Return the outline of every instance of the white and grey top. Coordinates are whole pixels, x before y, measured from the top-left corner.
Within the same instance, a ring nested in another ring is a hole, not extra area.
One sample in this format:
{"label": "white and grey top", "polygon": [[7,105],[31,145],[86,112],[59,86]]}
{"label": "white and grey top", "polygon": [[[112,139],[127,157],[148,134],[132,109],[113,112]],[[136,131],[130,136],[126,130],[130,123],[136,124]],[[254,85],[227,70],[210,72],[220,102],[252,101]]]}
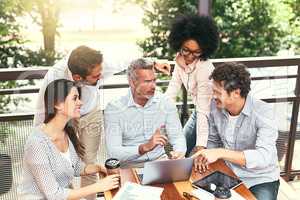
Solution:
{"label": "white and grey top", "polygon": [[38,126],[29,137],[27,140],[24,151],[23,170],[23,178],[18,189],[19,194],[22,199],[27,199],[34,200],[38,199],[59,200],[63,200],[67,199],[71,184],[74,176],[80,176],[80,171],[84,168],[84,164],[78,156],[72,143],[69,138],[69,148],[71,164],[67,161],[51,140]]}

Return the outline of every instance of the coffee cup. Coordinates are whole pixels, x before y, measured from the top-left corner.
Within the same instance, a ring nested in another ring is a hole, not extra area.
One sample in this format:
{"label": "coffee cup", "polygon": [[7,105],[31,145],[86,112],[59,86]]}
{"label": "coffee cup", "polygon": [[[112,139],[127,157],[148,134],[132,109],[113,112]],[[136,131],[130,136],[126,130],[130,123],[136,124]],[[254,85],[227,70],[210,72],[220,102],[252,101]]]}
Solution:
{"label": "coffee cup", "polygon": [[105,161],[105,166],[107,170],[107,174],[110,175],[116,174],[120,174],[120,161],[118,159],[114,158],[110,158]]}
{"label": "coffee cup", "polygon": [[227,187],[217,186],[213,194],[214,194],[215,198],[215,200],[229,200],[231,196],[230,188],[229,190]]}

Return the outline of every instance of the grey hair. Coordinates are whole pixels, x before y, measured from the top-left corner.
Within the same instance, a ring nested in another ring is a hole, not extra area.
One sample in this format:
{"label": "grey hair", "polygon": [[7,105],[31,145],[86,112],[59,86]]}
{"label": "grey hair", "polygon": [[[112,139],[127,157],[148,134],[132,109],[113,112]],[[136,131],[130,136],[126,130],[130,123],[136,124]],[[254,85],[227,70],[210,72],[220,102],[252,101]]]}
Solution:
{"label": "grey hair", "polygon": [[137,78],[135,71],[139,69],[142,69],[153,70],[154,66],[154,62],[152,62],[148,60],[143,58],[138,58],[140,59],[133,60],[130,64],[127,70],[127,74],[128,80],[136,80]]}

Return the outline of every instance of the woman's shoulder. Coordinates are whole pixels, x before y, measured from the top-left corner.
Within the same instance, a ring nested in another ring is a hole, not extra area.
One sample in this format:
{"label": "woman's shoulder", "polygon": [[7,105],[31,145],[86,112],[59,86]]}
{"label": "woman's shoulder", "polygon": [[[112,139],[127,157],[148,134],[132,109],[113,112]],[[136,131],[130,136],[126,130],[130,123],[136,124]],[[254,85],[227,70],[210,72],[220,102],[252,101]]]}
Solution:
{"label": "woman's shoulder", "polygon": [[211,61],[212,60],[208,59],[206,60],[200,60],[196,63],[197,67],[197,69],[211,71],[213,71],[214,67],[214,66]]}
{"label": "woman's shoulder", "polygon": [[199,60],[196,64],[196,66],[195,75],[197,79],[201,79],[201,81],[204,77],[205,80],[208,79],[212,72],[213,72],[214,68],[213,64],[212,63],[208,58],[207,60],[203,61],[205,60]]}
{"label": "woman's shoulder", "polygon": [[47,137],[43,132],[40,127],[36,127],[34,128],[33,128],[32,132],[29,136],[26,141],[25,148],[26,150],[26,148],[30,148],[32,146],[40,146],[46,144],[48,140],[47,141]]}

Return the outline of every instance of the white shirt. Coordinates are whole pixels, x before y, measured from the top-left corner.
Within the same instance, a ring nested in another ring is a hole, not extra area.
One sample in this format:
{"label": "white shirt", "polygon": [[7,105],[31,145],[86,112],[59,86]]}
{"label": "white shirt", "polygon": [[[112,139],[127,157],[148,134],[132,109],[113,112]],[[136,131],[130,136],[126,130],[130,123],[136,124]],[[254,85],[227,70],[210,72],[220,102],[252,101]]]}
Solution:
{"label": "white shirt", "polygon": [[60,152],[60,153],[63,157],[63,158],[69,162],[71,166],[72,164],[70,151],[68,146],[68,148],[66,152]]}
{"label": "white shirt", "polygon": [[226,139],[228,144],[229,142],[229,145],[234,145],[235,138],[234,137],[235,129],[238,118],[240,115],[235,116],[231,116],[229,113],[228,118],[228,123],[226,129],[227,136]]}
{"label": "white shirt", "polygon": [[[98,81],[96,86],[91,86],[83,85],[81,93],[82,91],[81,99],[83,103],[80,110],[81,115],[84,115],[99,107],[104,109],[103,90],[99,90],[99,87],[104,84],[104,80],[108,77],[113,75],[115,73],[127,68],[129,64],[129,60],[125,61],[114,60],[114,62],[112,63],[103,62],[103,75],[104,79],[101,79]],[[37,126],[43,123],[45,115],[44,100],[44,95],[47,85],[51,82],[58,79],[65,79],[73,81],[72,74],[68,68],[67,63],[69,56],[67,56],[61,60],[54,65],[47,73],[44,78],[43,82],[39,91],[36,109],[34,117],[34,126]]]}

